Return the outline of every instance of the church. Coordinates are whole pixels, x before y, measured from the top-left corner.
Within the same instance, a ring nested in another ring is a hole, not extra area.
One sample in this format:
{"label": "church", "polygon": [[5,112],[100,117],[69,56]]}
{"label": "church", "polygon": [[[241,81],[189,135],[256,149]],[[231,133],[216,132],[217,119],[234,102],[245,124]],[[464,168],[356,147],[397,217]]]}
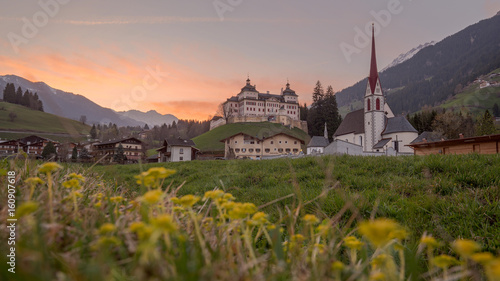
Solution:
{"label": "church", "polygon": [[370,69],[366,91],[364,97],[364,108],[347,114],[333,136],[334,142],[324,149],[326,154],[380,155],[396,155],[413,154],[413,149],[408,146],[412,141],[418,137],[418,131],[408,122],[404,116],[395,116],[386,101],[381,85],[377,67],[374,30],[372,28],[372,44]]}

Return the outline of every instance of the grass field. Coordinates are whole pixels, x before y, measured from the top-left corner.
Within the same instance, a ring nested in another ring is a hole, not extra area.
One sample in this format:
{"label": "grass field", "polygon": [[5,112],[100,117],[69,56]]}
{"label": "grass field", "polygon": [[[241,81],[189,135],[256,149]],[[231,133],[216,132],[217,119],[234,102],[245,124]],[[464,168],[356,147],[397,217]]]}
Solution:
{"label": "grass field", "polygon": [[[0,198],[9,204],[1,204],[0,221],[10,223],[0,229],[0,280],[131,280],[362,280],[500,280],[499,224],[500,210],[499,177],[500,157],[483,155],[412,157],[325,157],[260,161],[201,161],[148,165],[100,166],[48,163],[25,160],[0,160],[0,173],[4,187],[0,191]],[[15,219],[15,232],[9,219]]]}
{"label": "grass field", "polygon": [[[88,134],[90,130],[90,126],[81,123],[77,121],[47,113],[30,109],[22,106],[4,102],[0,102],[0,126],[0,130],[27,131],[39,133],[60,133],[78,136]],[[11,112],[15,112],[17,116],[13,122],[10,121],[9,114]]]}
{"label": "grass field", "polygon": [[194,194],[201,195],[206,191],[219,187],[231,191],[240,201],[248,201],[260,205],[291,194],[298,194],[293,198],[288,198],[265,209],[273,216],[277,218],[284,207],[300,197],[305,201],[311,200],[329,188],[334,186],[325,199],[307,206],[306,210],[332,216],[348,203],[353,205],[352,211],[358,213],[360,218],[368,218],[375,210],[377,215],[393,218],[407,226],[419,237],[425,230],[444,240],[459,237],[472,238],[482,243],[489,250],[500,249],[500,156],[469,155],[464,156],[393,157],[355,157],[351,156],[314,158],[310,157],[292,160],[284,159],[261,161],[242,160],[226,161],[202,161],[161,164],[133,165],[98,166],[94,168],[98,173],[102,173],[107,181],[132,191],[137,191],[134,179],[135,175],[148,168],[161,166],[177,170],[176,174],[171,177],[174,187],[186,181],[185,185],[179,190],[179,194]]}
{"label": "grass field", "polygon": [[265,122],[259,123],[236,123],[223,125],[194,138],[193,139],[196,145],[196,147],[202,151],[224,151],[224,143],[219,141],[225,138],[232,136],[243,131],[247,134],[260,137],[267,136],[280,132],[284,132],[303,140],[307,144],[310,138],[305,132],[297,128],[290,129],[280,124]]}

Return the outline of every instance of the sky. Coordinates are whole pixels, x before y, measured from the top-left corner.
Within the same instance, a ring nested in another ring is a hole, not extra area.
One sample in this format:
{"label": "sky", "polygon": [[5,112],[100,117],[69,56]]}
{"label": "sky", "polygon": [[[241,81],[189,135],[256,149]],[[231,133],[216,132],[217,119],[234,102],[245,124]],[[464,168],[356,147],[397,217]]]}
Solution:
{"label": "sky", "polygon": [[370,51],[366,28],[375,23],[378,67],[382,69],[400,54],[427,42],[441,40],[476,22],[493,16],[500,11],[500,0],[348,0],[193,0],[185,1],[163,0],[64,0],[16,1],[0,0],[0,75],[14,74],[32,81],[43,81],[55,88],[85,96],[100,105],[119,111],[135,109],[143,111],[155,110],[163,114],[172,114],[179,118],[205,120],[215,114],[218,105],[231,96],[238,94],[248,76],[259,91],[279,94],[289,79],[292,88],[298,93],[300,103],[311,103],[312,89],[318,79],[324,86],[331,85],[337,92],[368,76]]}

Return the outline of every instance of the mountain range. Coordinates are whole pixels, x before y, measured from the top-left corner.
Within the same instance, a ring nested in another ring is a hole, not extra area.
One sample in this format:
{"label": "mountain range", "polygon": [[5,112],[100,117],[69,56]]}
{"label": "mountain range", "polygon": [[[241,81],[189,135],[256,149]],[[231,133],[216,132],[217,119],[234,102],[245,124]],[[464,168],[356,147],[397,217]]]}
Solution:
{"label": "mountain range", "polygon": [[431,42],[419,45],[418,47],[414,48],[406,53],[401,54],[395,59],[387,66],[383,69],[380,71],[382,72],[388,69],[404,62],[410,59],[421,50],[429,46],[435,45],[436,41]]}
{"label": "mountain range", "polygon": [[168,114],[162,115],[152,110],[145,113],[136,110],[132,110],[124,112],[117,112],[109,108],[102,107],[84,96],[67,92],[53,88],[43,82],[33,82],[21,77],[14,75],[0,76],[0,98],[3,98],[3,90],[7,83],[13,83],[16,88],[20,86],[23,92],[27,90],[38,94],[39,98],[43,103],[45,113],[46,112],[78,121],[83,114],[87,117],[87,124],[101,123],[102,124],[114,123],[120,126],[143,126],[147,124],[150,126],[168,124],[178,120],[175,116]]}
{"label": "mountain range", "polygon": [[[395,114],[418,112],[424,105],[438,106],[459,92],[458,90],[473,82],[478,77],[488,73],[500,67],[500,13],[495,16],[472,25],[457,33],[448,37],[437,43],[423,48],[406,61],[389,68],[379,74],[382,86],[385,91],[388,103]],[[339,107],[348,107],[352,105],[352,109],[358,109],[362,104],[363,95],[366,89],[367,79],[366,78],[351,86],[341,91],[336,94]],[[377,42],[377,48],[383,48],[383,42]]]}

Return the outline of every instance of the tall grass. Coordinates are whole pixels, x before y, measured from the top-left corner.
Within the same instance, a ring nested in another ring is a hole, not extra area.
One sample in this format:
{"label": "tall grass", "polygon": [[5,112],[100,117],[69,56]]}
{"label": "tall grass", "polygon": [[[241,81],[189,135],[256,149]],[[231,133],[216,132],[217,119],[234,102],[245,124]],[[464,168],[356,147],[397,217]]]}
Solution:
{"label": "tall grass", "polygon": [[[47,163],[39,166],[29,161],[3,162],[2,171],[16,170],[18,234],[16,239],[17,263],[15,275],[7,272],[5,254],[0,257],[0,277],[4,280],[406,280],[451,280],[488,278],[496,281],[500,276],[500,259],[489,252],[481,252],[483,242],[463,239],[442,241],[430,235],[437,229],[426,229],[429,233],[421,238],[405,227],[406,221],[381,218],[379,214],[385,202],[374,194],[362,199],[359,194],[340,193],[329,201],[331,192],[342,188],[334,173],[336,166],[323,161],[324,168],[321,191],[312,197],[304,196],[302,182],[314,182],[314,176],[301,173],[293,163],[286,163],[288,171],[286,184],[290,186],[291,193],[259,204],[240,201],[233,191],[250,190],[251,184],[236,189],[222,184],[198,195],[179,193],[188,187],[188,182],[175,183],[180,172],[159,167],[137,172],[128,187],[105,180],[93,170],[77,165],[62,167],[54,163]],[[246,175],[255,185],[267,179],[265,172]],[[6,206],[1,205],[0,222],[5,222],[7,218]],[[6,241],[8,235],[2,228],[0,241]],[[316,160],[307,159],[296,165],[307,165]],[[322,210],[329,206],[338,211],[331,213]],[[7,243],[1,243],[0,251],[6,253]],[[270,216],[266,210],[276,210],[276,215]],[[1,188],[0,195],[5,198],[6,190]],[[366,203],[373,199],[376,203],[372,207]],[[359,214],[367,212],[366,219]],[[52,198],[49,202],[49,185]],[[203,177],[195,174],[192,178]]]}

